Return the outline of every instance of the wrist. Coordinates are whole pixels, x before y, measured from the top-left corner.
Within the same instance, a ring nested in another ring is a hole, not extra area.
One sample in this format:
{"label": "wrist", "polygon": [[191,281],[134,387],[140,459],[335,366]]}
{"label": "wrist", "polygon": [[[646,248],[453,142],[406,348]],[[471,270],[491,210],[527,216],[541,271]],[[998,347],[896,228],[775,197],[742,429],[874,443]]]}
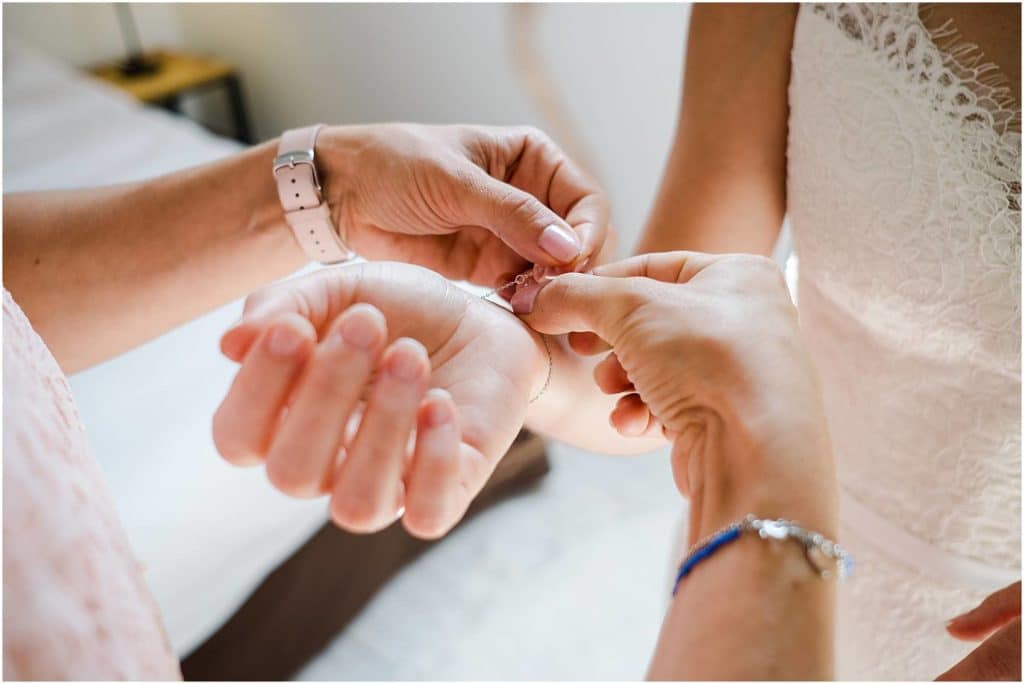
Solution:
{"label": "wrist", "polygon": [[351,249],[358,251],[355,243],[359,243],[359,238],[353,200],[357,196],[359,159],[361,153],[369,144],[370,126],[328,126],[323,129],[318,138],[316,154],[318,158],[324,199],[329,205],[332,218],[341,237]]}
{"label": "wrist", "polygon": [[256,194],[245,203],[249,215],[242,228],[245,234],[240,238],[244,241],[254,241],[272,248],[274,254],[281,257],[283,272],[300,268],[307,260],[301,247],[296,241],[285,217],[285,212],[280,200],[275,180],[269,171],[277,154],[278,140],[274,139],[252,147],[244,153],[246,159],[244,176],[240,178],[236,172],[226,174],[229,183],[235,187],[256,188]]}
{"label": "wrist", "polygon": [[[715,417],[704,422],[699,440],[689,435],[690,445],[682,444],[682,448],[690,448],[686,475],[692,495],[691,508],[691,532],[696,536],[706,535],[749,514],[764,518],[784,518],[834,537],[837,532],[837,487],[827,435],[811,426],[788,428],[788,432],[766,438],[726,424],[720,418]],[[684,433],[676,441],[677,450],[688,436]],[[673,451],[673,467],[678,463],[677,452]]]}
{"label": "wrist", "polygon": [[536,353],[532,355],[534,362],[530,376],[531,380],[529,398],[529,403],[533,403],[541,397],[547,390],[550,384],[553,373],[553,357],[554,351],[552,347],[557,341],[531,329],[524,325],[533,343],[532,349]]}

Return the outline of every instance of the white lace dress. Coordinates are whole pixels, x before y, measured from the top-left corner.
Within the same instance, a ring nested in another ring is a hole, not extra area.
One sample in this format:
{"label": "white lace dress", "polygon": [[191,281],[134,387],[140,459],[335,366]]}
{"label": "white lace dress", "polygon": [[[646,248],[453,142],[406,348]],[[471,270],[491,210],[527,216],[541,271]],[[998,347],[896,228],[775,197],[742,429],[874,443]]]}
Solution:
{"label": "white lace dress", "polygon": [[858,560],[854,578],[840,590],[839,673],[843,678],[933,679],[973,648],[946,635],[943,624],[994,590],[1020,578],[1021,484],[1020,250],[1021,246],[1019,112],[991,66],[982,66],[969,48],[939,49],[957,39],[951,28],[930,35],[920,20],[916,4],[802,6],[799,12],[792,55],[788,164],[789,213],[799,262],[798,303],[809,347],[822,378],[841,484],[842,539]]}

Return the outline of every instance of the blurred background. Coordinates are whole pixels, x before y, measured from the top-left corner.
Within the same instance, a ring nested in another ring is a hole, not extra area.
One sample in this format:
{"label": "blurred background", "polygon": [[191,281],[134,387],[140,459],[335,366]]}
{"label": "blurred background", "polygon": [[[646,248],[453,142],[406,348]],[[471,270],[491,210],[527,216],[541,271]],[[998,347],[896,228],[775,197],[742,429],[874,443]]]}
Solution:
{"label": "blurred background", "polygon": [[[689,9],[683,5],[138,4],[77,4],[3,5],[3,191],[87,186],[143,178],[217,158],[291,128],[319,121],[337,124],[402,120],[431,123],[532,124],[546,130],[603,182],[611,198],[620,254],[629,253],[652,202],[674,129]],[[305,679],[634,679],[642,676],[666,605],[671,551],[683,505],[672,484],[666,452],[628,459],[603,457],[549,443],[550,473],[528,488],[482,512],[389,577],[355,616],[292,674]],[[217,339],[241,311],[236,301],[129,354],[75,376],[71,381],[85,424],[176,650],[183,658],[206,643],[271,572],[305,544],[327,520],[323,501],[289,501],[270,488],[259,471],[235,471],[219,460],[209,435],[209,420],[231,377],[233,366],[217,354]],[[264,629],[252,648],[271,652],[291,635]],[[311,570],[319,577],[342,573],[329,562]],[[355,553],[342,561],[358,565],[365,560]]]}

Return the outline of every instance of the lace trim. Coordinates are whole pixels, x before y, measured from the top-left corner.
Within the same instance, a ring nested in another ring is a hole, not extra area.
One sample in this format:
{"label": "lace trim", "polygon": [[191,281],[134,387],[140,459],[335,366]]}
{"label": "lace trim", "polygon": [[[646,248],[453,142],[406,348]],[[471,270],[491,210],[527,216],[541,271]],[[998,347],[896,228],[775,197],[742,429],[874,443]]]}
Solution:
{"label": "lace trim", "polygon": [[848,37],[864,44],[896,70],[907,74],[911,86],[923,92],[936,107],[960,125],[986,127],[998,134],[998,150],[989,172],[1006,185],[1010,208],[1016,212],[1021,209],[1020,153],[1021,110],[1008,85],[1008,79],[996,63],[986,61],[983,51],[974,43],[965,41],[951,18],[935,29],[929,29],[924,22],[934,6],[911,3],[840,4],[815,4],[813,10],[831,22]]}
{"label": "lace trim", "polygon": [[1021,120],[1020,109],[1008,85],[1008,80],[996,63],[985,60],[983,52],[976,44],[964,41],[951,18],[935,29],[927,28],[920,14],[928,15],[932,8],[914,3],[846,4],[815,4],[814,11],[826,17],[849,37],[864,43],[891,63],[906,72],[918,86],[932,92],[939,103],[958,113],[964,122],[983,122],[1001,135],[1009,131],[1020,132]]}

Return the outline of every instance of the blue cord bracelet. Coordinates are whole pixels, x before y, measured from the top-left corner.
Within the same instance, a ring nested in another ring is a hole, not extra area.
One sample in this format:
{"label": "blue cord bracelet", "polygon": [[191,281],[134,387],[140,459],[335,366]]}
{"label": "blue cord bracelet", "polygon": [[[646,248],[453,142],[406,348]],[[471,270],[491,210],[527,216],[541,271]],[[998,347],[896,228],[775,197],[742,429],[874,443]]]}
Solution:
{"label": "blue cord bracelet", "polygon": [[710,556],[721,547],[739,538],[742,529],[737,523],[715,534],[692,551],[680,566],[671,594],[675,596],[682,579],[686,577],[696,565]]}
{"label": "blue cord bracelet", "polygon": [[760,519],[748,514],[742,521],[736,522],[705,538],[692,547],[680,566],[672,591],[674,597],[682,580],[699,564],[724,546],[738,539],[744,531],[756,533],[759,538],[765,540],[794,540],[802,546],[807,559],[816,573],[825,578],[843,579],[851,574],[854,560],[842,547],[819,534],[806,529],[788,520]]}

